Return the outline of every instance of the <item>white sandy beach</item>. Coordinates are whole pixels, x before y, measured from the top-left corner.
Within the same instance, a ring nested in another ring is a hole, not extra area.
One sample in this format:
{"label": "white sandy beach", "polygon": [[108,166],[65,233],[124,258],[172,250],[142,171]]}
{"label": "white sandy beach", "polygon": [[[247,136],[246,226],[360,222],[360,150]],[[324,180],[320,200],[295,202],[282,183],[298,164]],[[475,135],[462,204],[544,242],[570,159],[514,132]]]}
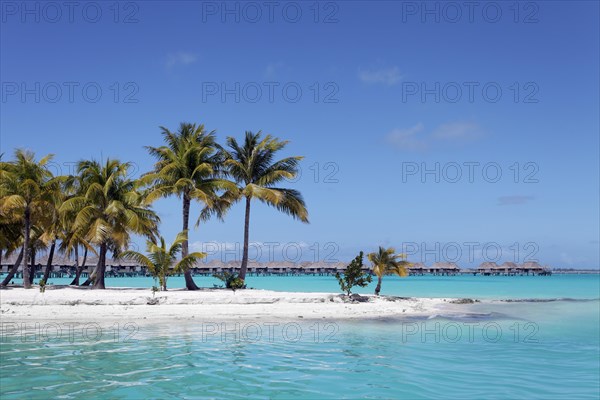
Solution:
{"label": "white sandy beach", "polygon": [[[272,318],[291,319],[304,318],[309,319],[326,318],[341,319],[426,316],[452,312],[464,312],[466,305],[448,303],[454,299],[428,298],[403,298],[367,295],[369,302],[346,302],[339,294],[323,293],[284,292],[261,290],[237,290],[208,289],[196,291],[177,289],[157,293],[154,297],[149,289],[117,288],[98,290],[65,287],[49,288],[42,294],[38,289],[11,288],[0,290],[0,314],[4,322],[19,321],[106,321],[135,320],[139,322],[186,320],[194,318],[233,319],[259,319]],[[151,304],[154,298],[159,304]]]}

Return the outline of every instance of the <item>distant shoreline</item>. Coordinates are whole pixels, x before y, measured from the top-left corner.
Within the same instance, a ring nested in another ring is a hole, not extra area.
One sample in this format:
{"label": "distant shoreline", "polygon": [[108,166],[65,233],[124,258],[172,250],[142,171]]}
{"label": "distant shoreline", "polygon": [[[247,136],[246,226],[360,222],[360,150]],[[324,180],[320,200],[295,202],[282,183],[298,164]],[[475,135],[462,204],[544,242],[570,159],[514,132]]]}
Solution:
{"label": "distant shoreline", "polygon": [[[511,274],[503,273],[484,273],[474,270],[461,270],[453,273],[413,273],[409,272],[409,276],[417,277],[428,276],[436,277],[461,276],[469,275],[483,277],[483,276],[490,277],[508,276],[512,277],[527,276],[545,276],[542,274],[523,274],[515,273]],[[261,273],[249,272],[246,276],[253,277],[293,277],[316,276],[335,276],[335,272],[312,272],[294,271],[292,272],[277,272]],[[580,269],[576,270],[551,270],[551,275],[596,275],[600,274],[600,269]],[[151,276],[144,271],[135,271],[116,274],[107,273],[106,278],[147,278]],[[58,278],[71,279],[75,276],[67,273],[58,273],[52,272],[50,278]],[[203,277],[210,277],[214,275],[213,273],[201,273],[195,272],[192,276]],[[22,271],[19,271],[13,279],[22,280]],[[42,274],[39,270],[33,278],[40,279]],[[2,271],[0,274],[0,278],[6,277],[7,273]],[[82,274],[82,278],[87,278],[89,274],[87,271]],[[184,274],[177,274],[170,277],[180,277]]]}

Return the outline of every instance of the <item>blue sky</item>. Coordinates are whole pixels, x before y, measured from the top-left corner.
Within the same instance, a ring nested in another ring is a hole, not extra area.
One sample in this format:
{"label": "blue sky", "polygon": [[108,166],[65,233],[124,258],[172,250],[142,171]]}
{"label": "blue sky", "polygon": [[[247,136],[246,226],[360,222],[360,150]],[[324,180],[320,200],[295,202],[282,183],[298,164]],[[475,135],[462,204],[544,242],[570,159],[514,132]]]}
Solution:
{"label": "blue sky", "polygon": [[[472,266],[484,261],[523,261],[530,258],[552,266],[599,268],[599,10],[597,2],[521,2],[481,2],[471,11],[463,3],[423,2],[322,2],[278,2],[271,11],[265,3],[222,2],[145,2],[130,2],[81,2],[70,11],[63,3],[26,2],[2,2],[0,151],[11,154],[14,148],[28,148],[40,155],[56,153],[56,166],[68,173],[68,163],[84,158],[114,157],[134,162],[139,173],[153,164],[143,145],[161,145],[159,125],[175,129],[181,121],[200,122],[217,131],[220,139],[258,130],[292,141],[283,155],[304,155],[301,178],[289,185],[302,191],[309,208],[311,224],[305,225],[257,203],[252,210],[251,239],[267,258],[269,242],[275,258],[315,260],[347,260],[360,250],[371,251],[378,245],[405,247],[414,261],[456,260],[462,266]],[[192,232],[191,239],[198,250],[213,242],[224,248],[242,240],[243,206],[237,205],[222,222],[212,221]],[[169,239],[181,229],[179,200],[165,199],[154,204],[162,219],[161,232]],[[193,220],[201,208],[192,207]]]}

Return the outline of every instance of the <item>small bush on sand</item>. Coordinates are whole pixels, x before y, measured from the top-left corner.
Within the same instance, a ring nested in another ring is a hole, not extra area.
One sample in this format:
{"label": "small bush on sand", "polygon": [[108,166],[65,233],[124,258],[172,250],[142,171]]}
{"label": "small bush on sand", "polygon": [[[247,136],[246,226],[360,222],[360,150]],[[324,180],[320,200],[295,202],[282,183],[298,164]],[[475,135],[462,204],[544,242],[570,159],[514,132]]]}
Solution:
{"label": "small bush on sand", "polygon": [[339,283],[341,290],[350,296],[353,286],[366,287],[372,280],[371,274],[362,271],[363,265],[363,252],[361,251],[359,255],[349,264],[343,274],[336,273],[335,276]]}
{"label": "small bush on sand", "polygon": [[218,274],[214,274],[213,277],[217,278],[225,283],[225,287],[234,291],[238,289],[245,289],[246,287],[244,280],[240,278],[237,274],[226,271]]}

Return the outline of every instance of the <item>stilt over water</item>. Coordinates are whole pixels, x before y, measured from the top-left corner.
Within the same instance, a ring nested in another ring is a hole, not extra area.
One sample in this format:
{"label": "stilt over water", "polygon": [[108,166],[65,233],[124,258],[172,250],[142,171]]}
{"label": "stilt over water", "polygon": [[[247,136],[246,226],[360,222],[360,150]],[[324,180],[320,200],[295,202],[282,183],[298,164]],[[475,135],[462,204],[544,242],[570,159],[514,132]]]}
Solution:
{"label": "stilt over water", "polygon": [[[512,262],[505,262],[500,265],[493,262],[485,262],[475,269],[461,269],[456,263],[446,262],[436,262],[428,266],[423,263],[417,262],[408,267],[409,274],[419,276],[424,275],[445,276],[462,275],[467,274],[489,276],[516,276],[539,275],[543,276],[552,275],[552,269],[548,267],[543,267],[536,262],[528,262],[518,265]],[[330,263],[320,262],[302,262],[294,263],[293,262],[249,262],[248,267],[248,276],[270,276],[274,275],[287,276],[303,275],[328,276],[345,270],[347,264],[339,262]],[[106,277],[141,277],[150,276],[147,268],[128,261],[107,259]],[[216,260],[206,262],[199,262],[192,270],[193,275],[208,276],[224,272],[235,272],[239,270],[240,261],[229,261],[224,263]],[[55,256],[50,275],[51,278],[71,278],[75,276],[76,270],[73,260]],[[39,279],[43,277],[43,268],[46,264],[46,257],[39,257],[36,263],[34,278]],[[97,264],[97,258],[89,258],[80,277],[87,278]],[[6,274],[14,263],[13,256],[2,260],[0,274]],[[22,271],[20,269],[14,278],[22,278]],[[365,272],[370,272],[370,268],[364,268]]]}

